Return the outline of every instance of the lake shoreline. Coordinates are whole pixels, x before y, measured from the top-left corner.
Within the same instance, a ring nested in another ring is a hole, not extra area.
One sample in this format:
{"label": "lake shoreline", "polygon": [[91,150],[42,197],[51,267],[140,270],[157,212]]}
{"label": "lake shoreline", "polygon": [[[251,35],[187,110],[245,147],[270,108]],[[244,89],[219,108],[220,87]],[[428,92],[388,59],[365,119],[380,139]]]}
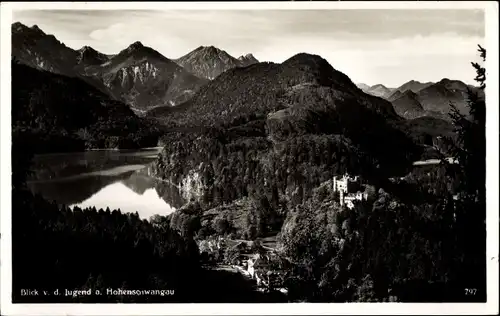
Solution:
{"label": "lake shoreline", "polygon": [[95,152],[106,151],[111,152],[132,151],[130,152],[139,151],[157,150],[159,151],[163,149],[165,147],[161,146],[160,146],[155,147],[133,148],[97,148],[81,150],[74,151],[60,152],[42,152],[34,153],[34,156],[48,156],[67,155],[83,153],[91,152]]}
{"label": "lake shoreline", "polygon": [[35,174],[27,180],[27,185],[32,192],[60,205],[71,206],[77,205],[81,208],[94,207],[98,209],[119,209],[125,213],[131,213],[138,212],[141,218],[146,219],[153,215],[167,215],[186,203],[181,194],[178,186],[148,174],[148,170],[155,160],[152,154],[158,152],[160,148],[149,148],[149,150],[125,151],[107,150],[79,152],[62,155],[42,155],[42,157],[34,157],[34,162],[31,168]]}
{"label": "lake shoreline", "polygon": [[147,147],[134,149],[134,148],[129,149],[123,148],[102,148],[88,149],[84,151],[118,151],[125,151],[129,150],[132,151],[151,150],[159,150],[163,149],[163,146],[158,146],[156,147]]}
{"label": "lake shoreline", "polygon": [[28,180],[27,183],[39,183],[56,182],[75,181],[73,180],[85,179],[85,178],[98,176],[103,177],[114,177],[130,172],[136,172],[142,169],[147,168],[147,165],[141,165],[135,164],[131,165],[127,164],[123,164],[125,165],[117,166],[112,168],[96,171],[70,176],[59,178],[52,179],[34,180]]}

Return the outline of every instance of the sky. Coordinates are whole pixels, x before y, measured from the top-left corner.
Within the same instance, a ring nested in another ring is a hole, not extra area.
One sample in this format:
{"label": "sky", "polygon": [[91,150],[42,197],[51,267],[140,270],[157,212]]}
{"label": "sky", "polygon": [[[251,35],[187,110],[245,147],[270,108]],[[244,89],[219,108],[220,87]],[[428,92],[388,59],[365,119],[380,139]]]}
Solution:
{"label": "sky", "polygon": [[300,52],[315,54],[325,58],[333,67],[349,76],[353,82],[372,85],[381,83],[389,87],[397,87],[410,80],[435,82],[445,78],[460,80],[472,84],[475,73],[469,62],[478,61],[477,44],[485,44],[484,12],[480,10],[454,10],[444,9],[411,10],[369,9],[343,10],[326,10],[171,10],[165,11],[153,10],[89,10],[43,10],[13,11],[13,22],[18,21],[29,26],[37,25],[46,33],[54,36],[71,48],[78,49],[86,45],[106,54],[115,54],[137,41],[153,48],[169,58],[175,59],[200,46],[215,46],[236,57],[250,52],[260,61],[282,62]]}

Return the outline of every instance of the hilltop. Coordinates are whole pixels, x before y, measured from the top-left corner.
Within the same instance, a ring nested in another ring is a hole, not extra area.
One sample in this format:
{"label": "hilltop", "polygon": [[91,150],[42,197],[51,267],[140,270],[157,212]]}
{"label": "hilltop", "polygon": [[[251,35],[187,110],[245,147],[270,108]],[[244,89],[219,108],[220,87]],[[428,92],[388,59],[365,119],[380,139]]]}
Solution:
{"label": "hilltop", "polygon": [[175,62],[199,77],[212,80],[225,71],[237,67],[244,67],[258,62],[252,54],[248,54],[237,59],[230,55],[225,51],[213,46],[201,46],[196,49],[181,57],[175,60]]}

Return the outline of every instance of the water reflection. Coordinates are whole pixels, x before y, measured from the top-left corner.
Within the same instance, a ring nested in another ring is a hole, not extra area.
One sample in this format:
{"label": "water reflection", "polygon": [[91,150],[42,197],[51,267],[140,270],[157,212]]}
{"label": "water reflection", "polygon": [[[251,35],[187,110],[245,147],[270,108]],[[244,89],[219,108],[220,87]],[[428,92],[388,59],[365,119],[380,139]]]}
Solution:
{"label": "water reflection", "polygon": [[89,207],[119,209],[123,212],[138,212],[139,216],[146,219],[155,214],[167,215],[186,203],[175,186],[155,179],[148,176],[148,166],[156,157],[158,150],[135,152],[107,152],[103,151],[86,153],[46,155],[36,157],[33,170],[35,174],[27,184],[33,192],[40,194],[49,200],[53,200],[61,204],[83,208]]}
{"label": "water reflection", "polygon": [[[32,181],[41,180],[43,181],[63,178],[92,173],[101,173],[103,176],[105,170],[112,170],[117,167],[134,166],[143,166],[153,162],[161,149],[155,149],[150,149],[134,151],[127,150],[117,151],[108,150],[73,153],[36,155],[33,160],[32,167],[33,174],[31,178]],[[122,172],[124,170],[115,170],[115,172],[107,173],[114,175]]]}
{"label": "water reflection", "polygon": [[144,191],[143,194],[138,194],[128,187],[122,182],[116,182],[105,187],[84,201],[80,203],[72,205],[69,207],[77,206],[83,209],[84,208],[96,206],[96,209],[109,207],[111,210],[115,209],[119,209],[123,212],[128,212],[133,213],[137,211],[140,217],[147,219],[153,215],[158,214],[163,215],[167,215],[171,213],[176,209],[159,196],[155,188],[149,188]]}

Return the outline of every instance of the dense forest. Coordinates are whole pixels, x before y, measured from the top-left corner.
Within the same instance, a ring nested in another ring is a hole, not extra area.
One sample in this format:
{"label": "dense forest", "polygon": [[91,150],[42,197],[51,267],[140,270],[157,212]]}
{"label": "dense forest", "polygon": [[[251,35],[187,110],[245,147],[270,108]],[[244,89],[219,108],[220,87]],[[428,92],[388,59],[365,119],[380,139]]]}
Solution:
{"label": "dense forest", "polygon": [[161,143],[167,144],[153,168],[153,173],[159,178],[179,186],[187,199],[194,199],[198,204],[179,210],[175,227],[190,227],[192,236],[225,235],[241,238],[256,238],[279,230],[289,209],[308,200],[313,195],[313,189],[337,176],[347,173],[361,175],[369,182],[392,175],[404,175],[410,170],[412,162],[421,156],[423,149],[399,127],[403,121],[394,112],[390,103],[363,93],[343,74],[333,69],[324,59],[314,55],[298,54],[282,64],[263,63],[226,71],[201,90],[191,101],[168,113],[164,119],[172,131],[161,138]]}
{"label": "dense forest", "polygon": [[[275,113],[262,117],[257,115],[239,116],[237,121],[222,120],[222,128],[218,128],[216,121],[206,121],[209,126],[181,129],[164,137],[166,146],[155,167],[158,176],[179,185],[195,201],[171,215],[171,226],[186,236],[201,238],[214,235],[235,238],[254,239],[281,230],[278,236],[286,260],[292,267],[285,278],[291,301],[484,301],[485,297],[485,161],[484,100],[470,89],[468,99],[470,111],[469,117],[452,110],[451,124],[436,119],[422,118],[405,122],[385,117],[387,124],[377,111],[356,112],[357,123],[348,109],[362,109],[354,99],[344,108],[338,99],[328,100],[319,115],[291,105],[284,115],[293,120],[296,112],[301,119],[289,125],[270,122]],[[361,175],[364,182],[371,184],[371,198],[351,210],[341,207],[328,181],[334,176],[346,173]],[[444,154],[458,158],[461,163],[428,167],[405,168],[405,162],[416,154],[425,158],[440,157]],[[402,136],[400,145],[385,146],[382,136],[387,134],[391,141],[396,139],[402,130],[413,142],[425,145],[435,151],[423,151],[404,146],[406,140]],[[474,63],[480,84],[484,90],[484,68]],[[476,296],[465,296],[464,288],[477,288]],[[306,97],[304,104],[319,104]],[[364,128],[364,115],[372,122]],[[406,155],[397,156],[402,146]],[[445,130],[443,134],[435,134],[436,129]],[[331,123],[322,125],[322,119]],[[404,168],[391,168],[396,164]]]}
{"label": "dense forest", "polygon": [[31,146],[35,146],[38,153],[47,152],[79,151],[95,148],[135,148],[156,146],[162,129],[150,119],[137,117],[128,106],[118,101],[111,100],[108,96],[82,80],[35,69],[12,60],[12,133],[24,141]]}
{"label": "dense forest", "polygon": [[[12,236],[13,248],[13,303],[96,303],[193,302],[272,302],[283,301],[282,297],[271,296],[257,292],[239,275],[227,272],[203,269],[198,247],[192,236],[188,236],[170,227],[170,218],[159,216],[146,220],[140,219],[137,213],[123,213],[119,210],[89,208],[83,209],[58,205],[30,192],[26,186],[33,151],[14,140],[13,147]],[[38,289],[39,296],[23,295],[22,289]],[[66,291],[83,291],[88,294],[67,295]],[[217,291],[212,290],[215,283],[221,286]],[[136,291],[131,294],[124,291]]]}
{"label": "dense forest", "polygon": [[226,71],[201,90],[192,100],[169,113],[165,119],[173,131],[162,137],[161,143],[167,144],[156,165],[155,175],[183,187],[197,188],[189,193],[206,204],[213,206],[245,197],[267,197],[273,204],[277,203],[276,198],[300,194],[299,203],[310,194],[312,189],[335,175],[347,173],[362,175],[369,178],[378,178],[396,174],[406,174],[413,161],[419,158],[423,150],[399,126],[402,120],[394,112],[389,102],[364,94],[343,74],[335,70],[323,59],[315,55],[299,54],[280,65],[263,63]]}
{"label": "dense forest", "polygon": [[[13,159],[12,223],[13,231],[13,302],[94,302],[187,300],[190,294],[185,284],[199,272],[198,249],[193,240],[183,238],[165,225],[156,225],[140,219],[137,214],[124,214],[117,210],[105,210],[70,208],[47,201],[41,197],[33,194],[27,189],[26,184],[34,148],[24,146],[14,138],[12,151]],[[177,290],[176,296],[137,296],[121,297],[114,295],[106,295],[106,288],[139,289],[168,289]],[[85,290],[89,289],[101,291],[101,296],[94,295],[81,297],[64,296],[63,289],[76,290]],[[37,289],[51,293],[58,289],[62,296],[21,296],[21,289]]]}
{"label": "dense forest", "polygon": [[[459,164],[445,164],[435,169],[417,168],[405,177],[390,184],[382,184],[374,201],[359,204],[352,210],[343,209],[327,195],[319,195],[296,207],[287,218],[280,235],[285,251],[294,267],[287,277],[289,284],[289,299],[312,301],[343,301],[462,302],[469,301],[482,302],[486,300],[486,254],[485,141],[485,101],[474,91],[468,90],[469,118],[457,111],[453,104],[451,117],[457,137],[448,140],[451,153],[459,160]],[[485,87],[485,70],[478,63],[473,63],[481,90]],[[465,288],[477,289],[476,295],[467,295]],[[486,59],[486,51],[479,46],[482,59]]]}

